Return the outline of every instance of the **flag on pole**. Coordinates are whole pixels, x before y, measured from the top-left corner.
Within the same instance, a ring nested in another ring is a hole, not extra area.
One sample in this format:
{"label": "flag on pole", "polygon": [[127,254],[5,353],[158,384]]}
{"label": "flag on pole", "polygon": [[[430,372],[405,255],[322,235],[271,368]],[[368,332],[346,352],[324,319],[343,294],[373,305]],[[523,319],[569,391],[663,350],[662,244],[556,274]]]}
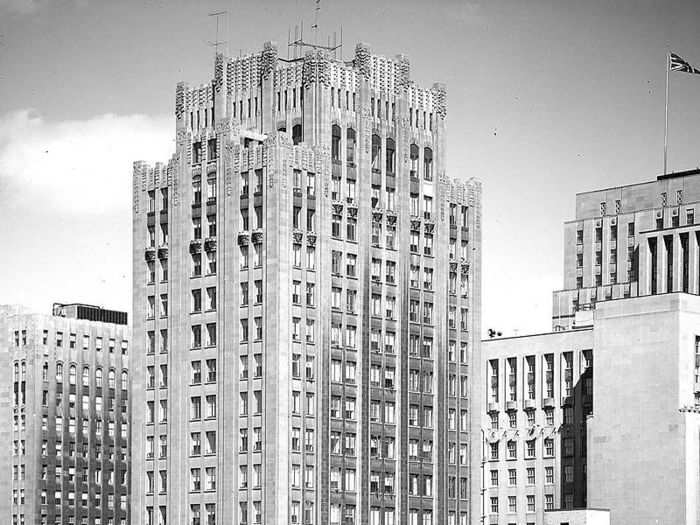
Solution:
{"label": "flag on pole", "polygon": [[692,66],[686,61],[677,54],[672,53],[670,54],[669,69],[671,71],[677,71],[695,74],[700,74],[700,70]]}

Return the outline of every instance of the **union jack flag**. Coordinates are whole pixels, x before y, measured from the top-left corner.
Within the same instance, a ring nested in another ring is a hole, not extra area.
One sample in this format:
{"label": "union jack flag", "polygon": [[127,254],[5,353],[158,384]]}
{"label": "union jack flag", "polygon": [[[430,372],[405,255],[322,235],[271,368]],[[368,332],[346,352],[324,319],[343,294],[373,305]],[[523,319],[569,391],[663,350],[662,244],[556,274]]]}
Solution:
{"label": "union jack flag", "polygon": [[670,71],[678,71],[695,74],[700,74],[700,70],[697,69],[690,65],[689,63],[679,56],[677,54],[671,53],[670,58],[669,67]]}

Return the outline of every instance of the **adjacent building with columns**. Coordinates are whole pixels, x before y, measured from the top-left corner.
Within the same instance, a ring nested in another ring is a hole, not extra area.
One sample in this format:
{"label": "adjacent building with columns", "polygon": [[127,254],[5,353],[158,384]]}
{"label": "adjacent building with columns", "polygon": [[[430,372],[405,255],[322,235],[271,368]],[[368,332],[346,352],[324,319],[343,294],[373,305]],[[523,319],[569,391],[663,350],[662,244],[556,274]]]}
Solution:
{"label": "adjacent building with columns", "polygon": [[576,219],[564,223],[564,288],[553,293],[553,307],[552,324],[554,330],[572,327],[577,311],[593,308],[598,301],[678,291],[700,294],[700,281],[697,232],[700,228],[696,213],[700,215],[700,169],[658,176],[654,181],[581,193],[576,195]]}
{"label": "adjacent building with columns", "polygon": [[199,87],[176,86],[176,152],[169,162],[152,166],[137,161],[133,171],[134,384],[132,522],[136,525],[267,524],[467,525],[479,512],[480,449],[471,446],[473,434],[479,435],[480,413],[469,409],[480,379],[481,187],[479,181],[449,179],[445,173],[446,91],[442,84],[423,89],[410,80],[408,59],[377,56],[361,43],[350,60],[339,59],[326,49],[311,46],[301,58],[283,59],[269,42],[261,52],[234,58],[216,55],[213,80]]}
{"label": "adjacent building with columns", "polygon": [[700,169],[657,177],[656,181],[577,194],[575,220],[564,224],[564,289],[554,292],[552,333],[484,340],[481,364],[484,380],[479,402],[482,419],[482,507],[484,524],[538,524],[556,522],[596,523],[609,517],[611,524],[670,523],[696,524],[700,520],[699,491],[700,409],[700,265],[695,209],[700,205]]}
{"label": "adjacent building with columns", "polygon": [[3,446],[0,452],[0,514],[3,523],[15,525],[123,525],[129,524],[129,376],[129,333],[126,313],[80,304],[55,304],[50,315],[38,314],[19,306],[0,306],[0,442]]}

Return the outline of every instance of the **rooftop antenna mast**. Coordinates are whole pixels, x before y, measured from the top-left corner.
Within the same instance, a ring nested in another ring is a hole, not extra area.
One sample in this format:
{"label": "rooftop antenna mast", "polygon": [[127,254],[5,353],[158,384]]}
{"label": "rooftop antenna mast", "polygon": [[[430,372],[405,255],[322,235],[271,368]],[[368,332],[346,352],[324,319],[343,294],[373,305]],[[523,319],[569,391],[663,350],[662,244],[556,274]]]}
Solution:
{"label": "rooftop antenna mast", "polygon": [[314,22],[311,27],[314,33],[314,38],[313,43],[304,41],[303,32],[303,19],[301,22],[301,30],[298,32],[298,26],[295,26],[294,41],[288,43],[288,47],[293,47],[294,49],[293,55],[295,60],[303,54],[303,48],[310,48],[316,50],[322,49],[333,53],[334,58],[337,56],[337,50],[342,48],[342,31],[341,34],[341,41],[339,45],[337,42],[337,38],[334,33],[333,44],[331,44],[329,36],[327,45],[319,44],[318,41],[318,20],[320,9],[320,0],[315,0],[315,5]]}
{"label": "rooftop antenna mast", "polygon": [[218,54],[219,50],[219,45],[227,44],[227,41],[219,41],[219,35],[220,17],[224,16],[228,17],[228,10],[213,12],[208,14],[209,17],[216,17],[216,28],[215,39],[212,43],[212,41],[208,41],[208,45],[215,48],[215,53]]}
{"label": "rooftop antenna mast", "polygon": [[320,0],[315,0],[315,4],[314,21],[313,25],[311,26],[313,31],[314,31],[314,44],[317,45],[318,43],[318,18],[320,10]]}

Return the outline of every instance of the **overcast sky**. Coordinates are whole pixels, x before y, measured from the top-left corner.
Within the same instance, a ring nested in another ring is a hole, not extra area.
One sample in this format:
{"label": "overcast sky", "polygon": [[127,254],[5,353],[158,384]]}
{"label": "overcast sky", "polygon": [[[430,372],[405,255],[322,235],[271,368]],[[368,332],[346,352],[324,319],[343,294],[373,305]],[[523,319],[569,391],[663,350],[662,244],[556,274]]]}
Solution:
{"label": "overcast sky", "polygon": [[[495,327],[510,335],[551,329],[551,291],[562,286],[562,222],[573,218],[576,192],[653,179],[663,168],[665,55],[670,49],[700,67],[700,1],[528,0],[440,1],[322,0],[321,35],[343,28],[346,58],[359,40],[370,43],[375,53],[391,56],[402,52],[410,57],[413,78],[424,87],[440,80],[448,84],[448,174],[453,177],[479,177],[484,184],[483,277],[484,328]],[[0,0],[0,303],[21,303],[45,312],[53,301],[82,301],[131,311],[131,164],[134,159],[166,160],[173,150],[175,82],[205,83],[212,77],[215,21],[206,14],[227,9],[231,16],[221,35],[233,54],[260,50],[265,40],[277,40],[284,50],[289,28],[304,18],[307,30],[313,18],[314,0],[212,2],[53,0]],[[669,125],[669,169],[682,170],[700,166],[700,76],[676,73],[671,78]]]}

